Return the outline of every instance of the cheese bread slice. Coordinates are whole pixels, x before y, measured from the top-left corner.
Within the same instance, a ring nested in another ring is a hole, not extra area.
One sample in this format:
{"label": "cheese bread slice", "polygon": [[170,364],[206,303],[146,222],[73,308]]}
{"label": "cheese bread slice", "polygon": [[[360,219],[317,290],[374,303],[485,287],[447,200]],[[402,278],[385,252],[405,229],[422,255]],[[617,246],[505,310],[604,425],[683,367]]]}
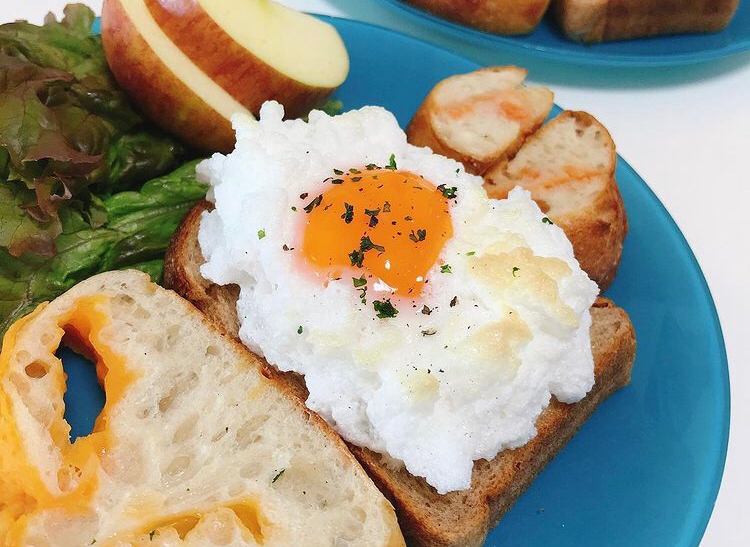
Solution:
{"label": "cheese bread slice", "polygon": [[[346,448],[342,441],[252,354],[216,329],[187,301],[152,283],[142,272],[109,272],[89,279],[15,324],[4,337],[0,366],[0,546],[214,546],[399,547],[405,545],[393,510]],[[91,434],[70,442],[63,398],[67,379],[56,353],[61,341],[93,360],[107,399]]]}

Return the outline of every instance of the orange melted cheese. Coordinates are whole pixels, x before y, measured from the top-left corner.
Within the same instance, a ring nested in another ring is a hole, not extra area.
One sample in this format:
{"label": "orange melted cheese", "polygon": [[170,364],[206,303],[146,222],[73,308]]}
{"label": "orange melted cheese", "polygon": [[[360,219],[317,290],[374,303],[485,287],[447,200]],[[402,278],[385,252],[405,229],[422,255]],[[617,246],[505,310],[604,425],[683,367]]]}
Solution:
{"label": "orange melted cheese", "polygon": [[523,96],[515,90],[492,90],[466,98],[460,101],[450,102],[439,107],[439,111],[455,121],[474,113],[480,105],[486,108],[491,108],[498,115],[517,122],[522,123],[531,115],[530,109]]}
{"label": "orange melted cheese", "polygon": [[368,278],[376,278],[395,290],[396,294],[417,296],[424,285],[427,272],[434,266],[445,243],[453,234],[448,200],[440,189],[418,175],[409,172],[384,169],[354,170],[333,180],[331,187],[320,196],[306,196],[306,204],[314,206],[306,216],[302,249],[305,260],[325,279],[339,278],[346,272],[358,276],[366,273]]}
{"label": "orange melted cheese", "polygon": [[[51,492],[27,451],[14,417],[13,402],[5,390],[0,390],[0,437],[3,447],[0,455],[0,545],[23,545],[28,519],[46,510],[55,508],[79,515],[87,510],[98,487],[98,474],[101,459],[113,445],[113,437],[108,427],[108,420],[113,407],[121,401],[130,385],[137,379],[137,375],[127,369],[125,359],[107,344],[102,332],[111,322],[105,310],[107,298],[103,296],[82,297],[66,312],[55,318],[56,330],[47,348],[50,362],[56,365],[49,371],[55,384],[49,397],[57,403],[58,411],[48,429],[52,441],[59,450],[62,461],[57,477],[58,488]],[[73,347],[85,348],[84,353],[96,360],[97,372],[106,395],[106,401],[91,434],[70,443],[69,436],[70,428],[64,418],[63,396],[65,389],[65,378],[61,362],[53,356],[66,332],[74,340]],[[14,324],[5,335],[0,361],[0,378],[5,379],[10,373],[18,339],[23,335],[24,327],[44,311],[46,304],[42,304],[33,313]]]}
{"label": "orange melted cheese", "polygon": [[170,528],[174,530],[180,539],[184,540],[209,514],[227,510],[231,512],[231,517],[246,542],[250,542],[262,544],[264,540],[264,534],[263,530],[269,526],[269,522],[264,518],[260,511],[258,501],[254,498],[247,498],[215,507],[208,511],[183,513],[169,516],[159,520],[143,528],[140,535],[156,535],[162,530]]}
{"label": "orange melted cheese", "polygon": [[[20,433],[13,417],[13,402],[5,390],[0,389],[0,470],[0,545],[7,546],[22,545],[28,514],[35,510],[39,503],[48,503],[51,497],[43,483],[37,468],[28,460]],[[18,335],[26,325],[42,312],[46,306],[44,302],[30,314],[20,319],[9,328],[3,339],[3,348],[0,354],[0,379],[6,379],[10,371],[11,359]]]}

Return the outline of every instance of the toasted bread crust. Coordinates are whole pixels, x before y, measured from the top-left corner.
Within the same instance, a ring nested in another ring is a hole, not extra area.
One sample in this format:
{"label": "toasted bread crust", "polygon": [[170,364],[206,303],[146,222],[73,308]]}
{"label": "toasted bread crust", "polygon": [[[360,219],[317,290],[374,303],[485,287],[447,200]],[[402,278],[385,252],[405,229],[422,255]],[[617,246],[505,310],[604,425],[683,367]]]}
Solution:
{"label": "toasted bread crust", "polygon": [[559,24],[566,35],[573,40],[586,43],[621,40],[660,35],[693,32],[713,32],[725,28],[731,20],[739,4],[739,0],[601,0],[597,2],[577,0],[555,0],[553,8]]}
{"label": "toasted bread crust", "polygon": [[410,4],[444,18],[489,32],[498,34],[511,35],[525,34],[531,32],[539,22],[547,9],[550,0],[405,0]]}
{"label": "toasted bread crust", "polygon": [[[604,398],[629,382],[635,351],[635,334],[627,314],[608,300],[599,298],[592,308],[592,348],[595,364],[595,386],[583,400],[575,404],[563,404],[554,399],[537,421],[538,436],[521,448],[502,452],[491,461],[481,460],[475,463],[471,490],[440,495],[422,479],[392,466],[381,456],[367,449],[350,445],[351,450],[386,496],[396,508],[400,524],[409,545],[417,547],[480,547],[487,534],[542,469],[560,450]],[[165,267],[165,283],[176,291],[189,299],[219,327],[236,336],[238,324],[234,303],[237,287],[219,287],[201,278],[199,268],[203,260],[197,239],[201,215],[212,207],[208,202],[202,202],[195,206],[183,221],[168,251]],[[302,398],[307,397],[303,381],[298,375],[275,372],[275,376],[288,383],[290,389]]]}
{"label": "toasted bread crust", "polygon": [[575,255],[584,271],[604,290],[613,282],[620,264],[624,240],[628,230],[628,224],[623,201],[614,177],[608,180],[605,187],[592,203],[588,211],[583,211],[578,215],[560,219],[559,224],[573,244]]}
{"label": "toasted bread crust", "polygon": [[211,204],[206,201],[200,201],[188,212],[175,234],[165,255],[164,278],[164,285],[182,296],[207,316],[221,331],[232,334],[235,338],[239,330],[239,322],[234,305],[239,295],[239,287],[235,285],[222,286],[207,282],[200,274],[199,266],[205,261],[199,247],[197,237],[202,214],[212,209]]}
{"label": "toasted bread crust", "polygon": [[[219,285],[206,281],[200,274],[199,267],[205,261],[199,247],[197,236],[202,214],[214,208],[208,201],[200,201],[188,212],[174,236],[165,256],[164,285],[183,297],[204,314],[214,328],[231,336],[236,343],[242,345],[238,338],[239,322],[235,305],[239,295],[239,287],[235,285]],[[267,377],[276,380],[299,399],[304,402],[307,396],[307,391],[302,376],[291,372],[282,372],[271,366],[264,359],[257,357],[263,366],[263,374]]]}

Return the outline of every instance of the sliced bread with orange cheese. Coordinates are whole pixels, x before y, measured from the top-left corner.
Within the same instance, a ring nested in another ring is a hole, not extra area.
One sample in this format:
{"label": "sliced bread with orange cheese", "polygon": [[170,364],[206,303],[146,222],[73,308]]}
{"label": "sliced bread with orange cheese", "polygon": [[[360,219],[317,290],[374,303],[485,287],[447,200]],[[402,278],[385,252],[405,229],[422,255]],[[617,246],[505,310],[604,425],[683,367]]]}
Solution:
{"label": "sliced bread with orange cheese", "polygon": [[[13,325],[5,336],[0,362],[0,545],[7,547],[154,546],[331,546],[396,547],[405,545],[393,510],[338,437],[277,378],[277,374],[230,337],[217,331],[190,303],[151,282],[144,273],[129,271],[100,274],[83,282]],[[55,352],[62,341],[95,361],[107,400],[91,434],[69,442],[70,427],[64,418],[65,371]]]}

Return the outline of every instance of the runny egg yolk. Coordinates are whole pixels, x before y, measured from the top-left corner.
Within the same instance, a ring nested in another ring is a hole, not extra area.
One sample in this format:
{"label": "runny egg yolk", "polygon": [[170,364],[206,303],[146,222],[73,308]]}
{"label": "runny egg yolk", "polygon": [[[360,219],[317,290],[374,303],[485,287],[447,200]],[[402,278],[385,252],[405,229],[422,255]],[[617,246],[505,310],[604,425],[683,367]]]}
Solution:
{"label": "runny egg yolk", "polygon": [[306,220],[303,241],[303,254],[308,264],[313,265],[326,279],[335,279],[354,269],[355,276],[365,272],[369,278],[382,281],[400,295],[415,296],[419,294],[425,282],[427,272],[434,266],[445,243],[453,235],[449,206],[450,190],[436,186],[418,175],[405,171],[363,168],[351,170],[332,179],[330,187],[322,195],[300,196],[305,198]]}

